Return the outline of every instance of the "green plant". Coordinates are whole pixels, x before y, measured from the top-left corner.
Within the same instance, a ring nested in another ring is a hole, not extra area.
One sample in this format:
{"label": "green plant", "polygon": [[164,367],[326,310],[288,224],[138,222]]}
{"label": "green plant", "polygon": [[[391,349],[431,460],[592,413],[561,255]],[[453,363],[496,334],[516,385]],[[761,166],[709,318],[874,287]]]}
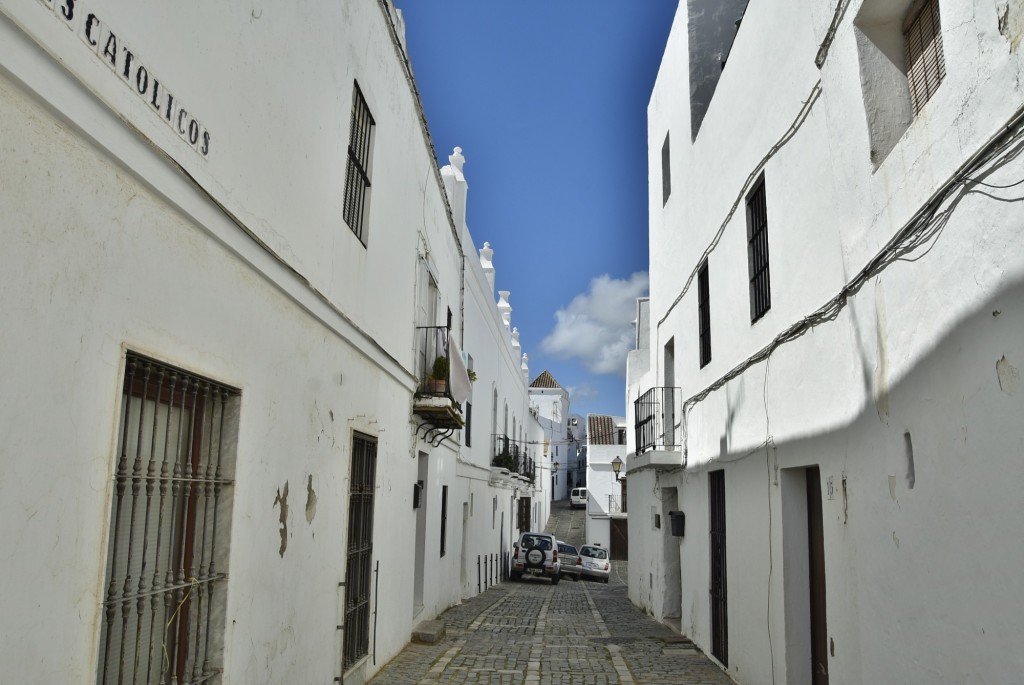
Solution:
{"label": "green plant", "polygon": [[447,380],[449,369],[449,361],[446,356],[438,356],[433,363],[431,374],[431,378],[435,380]]}
{"label": "green plant", "polygon": [[475,371],[471,369],[468,370],[468,374],[469,380],[474,383],[477,379],[477,375]]}
{"label": "green plant", "polygon": [[497,467],[504,468],[510,471],[513,471],[515,466],[515,459],[507,452],[503,452],[493,458],[492,465]]}

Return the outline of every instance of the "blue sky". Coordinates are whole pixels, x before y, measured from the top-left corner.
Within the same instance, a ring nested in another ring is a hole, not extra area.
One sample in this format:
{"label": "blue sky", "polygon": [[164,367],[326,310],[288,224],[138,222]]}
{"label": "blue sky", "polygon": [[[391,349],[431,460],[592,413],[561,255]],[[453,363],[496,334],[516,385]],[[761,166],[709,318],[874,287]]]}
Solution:
{"label": "blue sky", "polygon": [[408,48],[439,161],[444,164],[455,145],[463,148],[469,185],[467,220],[478,248],[487,240],[495,251],[496,289],[511,291],[512,319],[528,357],[532,379],[546,368],[571,394],[571,412],[625,414],[625,352],[633,347],[635,298],[647,293],[647,166],[646,107],[678,1],[668,0],[396,0],[406,19]]}

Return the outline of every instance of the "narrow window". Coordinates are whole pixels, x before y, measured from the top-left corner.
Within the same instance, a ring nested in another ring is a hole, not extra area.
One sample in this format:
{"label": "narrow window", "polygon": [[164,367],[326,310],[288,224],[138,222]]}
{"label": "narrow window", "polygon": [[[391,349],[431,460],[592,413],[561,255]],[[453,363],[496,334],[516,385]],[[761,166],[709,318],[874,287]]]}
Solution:
{"label": "narrow window", "polygon": [[706,259],[698,269],[698,307],[700,368],[706,366],[711,360],[710,316],[709,299],[709,285],[708,264]]}
{"label": "narrow window", "polygon": [[365,229],[366,208],[370,186],[370,162],[372,141],[375,124],[371,114],[357,82],[353,92],[347,169],[343,205],[343,217],[345,221],[362,243],[366,246],[367,240]]}
{"label": "narrow window", "polygon": [[345,604],[343,662],[343,672],[347,670],[368,653],[369,643],[371,581],[375,478],[377,450],[377,441],[369,436],[354,432],[353,437],[349,492],[349,512],[345,590]]}
{"label": "narrow window", "polygon": [[918,114],[938,88],[945,76],[945,70],[939,11],[939,3],[935,0],[919,0],[912,5],[904,22],[903,29],[905,48],[906,71],[914,114]]}
{"label": "narrow window", "polygon": [[670,162],[670,141],[669,134],[667,131],[662,150],[662,170],[663,192],[663,205],[666,203],[671,193]]}
{"label": "narrow window", "polygon": [[749,278],[750,314],[752,323],[761,318],[771,307],[769,268],[769,258],[766,205],[764,177],[762,177],[747,199],[748,272]]}
{"label": "narrow window", "polygon": [[448,504],[448,486],[442,486],[441,509],[440,545],[440,557],[444,557],[446,553],[447,513]]}
{"label": "narrow window", "polygon": [[102,685],[133,682],[204,682],[220,673],[229,554],[230,528],[237,429],[239,391],[129,352],[126,361],[107,554],[97,682]]}
{"label": "narrow window", "polygon": [[464,432],[465,438],[465,445],[469,448],[471,445],[472,419],[472,405],[468,400],[466,403],[466,415]]}

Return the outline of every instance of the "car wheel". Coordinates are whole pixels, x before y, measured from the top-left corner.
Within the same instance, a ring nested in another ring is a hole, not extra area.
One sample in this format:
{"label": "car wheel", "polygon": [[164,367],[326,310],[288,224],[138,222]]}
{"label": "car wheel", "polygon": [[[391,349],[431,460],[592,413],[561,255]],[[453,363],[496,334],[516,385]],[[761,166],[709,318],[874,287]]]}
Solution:
{"label": "car wheel", "polygon": [[521,574],[517,572],[514,571],[510,573],[510,580],[514,582],[518,582],[521,578]]}
{"label": "car wheel", "polygon": [[556,575],[552,577],[551,582],[552,580],[552,585],[557,585],[560,581],[560,575]]}
{"label": "car wheel", "polygon": [[608,579],[607,577],[603,579],[604,584],[608,584],[609,582],[609,577]]}
{"label": "car wheel", "polygon": [[573,576],[574,583],[575,582],[579,582],[580,579],[579,576]]}

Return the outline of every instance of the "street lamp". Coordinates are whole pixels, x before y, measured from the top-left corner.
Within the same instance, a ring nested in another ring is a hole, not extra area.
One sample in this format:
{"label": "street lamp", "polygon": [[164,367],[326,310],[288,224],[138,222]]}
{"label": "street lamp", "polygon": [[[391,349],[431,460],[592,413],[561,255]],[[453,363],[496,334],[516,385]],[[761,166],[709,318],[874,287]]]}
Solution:
{"label": "street lamp", "polygon": [[611,461],[611,466],[615,476],[616,481],[620,481],[620,472],[623,465],[622,459],[617,456]]}

